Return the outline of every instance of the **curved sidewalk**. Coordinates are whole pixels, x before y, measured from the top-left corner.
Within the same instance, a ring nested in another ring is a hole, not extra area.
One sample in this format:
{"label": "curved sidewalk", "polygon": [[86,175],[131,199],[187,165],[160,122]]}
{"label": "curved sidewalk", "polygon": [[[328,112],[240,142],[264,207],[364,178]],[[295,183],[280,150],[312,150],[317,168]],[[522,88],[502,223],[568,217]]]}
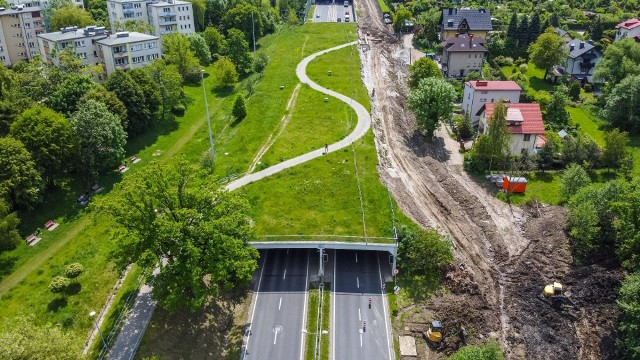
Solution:
{"label": "curved sidewalk", "polygon": [[[371,123],[371,119],[369,111],[362,105],[353,99],[329,89],[323,87],[312,81],[306,74],[306,68],[310,62],[316,58],[329,52],[341,49],[348,46],[356,45],[358,41],[354,41],[321,51],[308,56],[299,63],[296,69],[296,75],[303,84],[307,84],[312,88],[318,91],[343,101],[355,110],[358,119],[356,127],[350,134],[343,139],[335,143],[329,145],[329,152],[333,152],[348,146],[366,134],[370,127]],[[324,147],[285,161],[260,171],[245,176],[235,180],[225,186],[227,190],[231,191],[253,182],[272,175],[281,171],[295,166],[321,156],[324,154]]]}

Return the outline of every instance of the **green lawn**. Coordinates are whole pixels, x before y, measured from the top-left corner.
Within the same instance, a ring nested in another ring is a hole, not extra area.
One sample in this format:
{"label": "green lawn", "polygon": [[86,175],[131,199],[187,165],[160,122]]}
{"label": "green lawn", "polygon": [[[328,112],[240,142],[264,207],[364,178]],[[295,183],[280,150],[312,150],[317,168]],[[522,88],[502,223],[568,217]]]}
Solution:
{"label": "green lawn", "polygon": [[[529,87],[536,91],[554,91],[556,85],[547,81],[543,80],[544,74],[544,70],[539,69],[535,67],[532,63],[527,63],[528,66],[526,74],[529,80]],[[516,64],[511,66],[505,66],[501,67],[502,73],[508,78],[510,77],[514,69],[518,70]]]}
{"label": "green lawn", "polygon": [[[541,202],[552,205],[557,205],[561,203],[560,184],[560,180],[562,172],[552,171],[548,171],[544,172],[540,171],[532,172],[520,174],[517,176],[524,176],[527,180],[527,187],[525,193],[515,193],[510,196],[509,203],[517,205],[523,205],[532,199],[536,199]],[[496,186],[496,193],[499,199],[507,202],[507,198],[505,193],[498,192],[499,189]]]}
{"label": "green lawn", "polygon": [[381,9],[382,13],[390,13],[390,9],[389,8],[386,4],[384,0],[378,0],[378,3]]}

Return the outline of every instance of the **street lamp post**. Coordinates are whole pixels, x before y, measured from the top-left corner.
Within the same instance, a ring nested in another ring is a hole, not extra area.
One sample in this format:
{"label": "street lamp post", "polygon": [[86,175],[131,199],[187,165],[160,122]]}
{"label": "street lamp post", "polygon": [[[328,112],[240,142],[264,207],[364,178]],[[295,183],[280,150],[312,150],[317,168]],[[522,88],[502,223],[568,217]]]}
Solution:
{"label": "street lamp post", "polygon": [[103,345],[105,349],[107,348],[107,344],[99,327],[95,318],[96,313],[95,311],[91,311],[89,315],[93,320],[95,326],[101,338]]}
{"label": "street lamp post", "polygon": [[229,180],[230,176],[230,165],[228,156],[229,154],[230,153],[226,152],[223,154],[225,155],[225,159],[227,167],[227,180]]}
{"label": "street lamp post", "polygon": [[215,155],[214,150],[214,144],[212,135],[212,131],[210,118],[208,104],[207,97],[207,93],[204,80],[204,69],[201,69],[201,77],[204,95],[204,98],[206,113],[208,128],[210,147],[211,155],[213,159]]}
{"label": "street lamp post", "polygon": [[318,348],[317,345],[318,345],[317,340],[318,335],[325,335],[329,333],[327,330],[323,330],[319,333],[315,332],[308,332],[307,330],[303,329],[302,332],[310,335],[314,335],[315,337],[315,342],[314,340],[315,345],[314,354],[314,360],[317,359]]}

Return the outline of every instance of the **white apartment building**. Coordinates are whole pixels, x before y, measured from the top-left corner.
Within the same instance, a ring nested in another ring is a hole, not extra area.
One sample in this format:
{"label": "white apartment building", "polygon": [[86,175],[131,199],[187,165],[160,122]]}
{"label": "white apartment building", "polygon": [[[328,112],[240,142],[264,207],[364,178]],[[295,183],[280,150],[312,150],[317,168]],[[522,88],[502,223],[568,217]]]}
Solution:
{"label": "white apartment building", "polygon": [[463,111],[470,114],[471,120],[474,127],[478,127],[480,118],[479,110],[487,103],[493,103],[501,99],[511,103],[519,103],[521,89],[519,85],[513,81],[469,81],[464,84],[462,107]]}
{"label": "white apartment building", "polygon": [[55,53],[72,45],[75,49],[75,51],[83,60],[82,65],[97,65],[103,62],[98,53],[98,46],[95,44],[97,40],[110,36],[104,27],[90,26],[85,28],[69,27],[60,30],[62,31],[41,34],[37,36],[39,49],[43,59],[59,66],[59,60]]}
{"label": "white apartment building", "polygon": [[[8,0],[9,5],[22,5],[32,7],[41,7],[45,5],[50,1],[47,0]],[[73,4],[74,4],[79,7],[84,8],[83,0],[71,0]]]}
{"label": "white apartment building", "polygon": [[40,8],[21,5],[12,5],[11,8],[0,8],[0,60],[4,65],[9,66],[23,60],[28,60],[39,54],[36,36],[45,31]]}
{"label": "white apartment building", "polygon": [[107,0],[107,9],[109,16],[109,20],[111,27],[114,31],[122,30],[124,22],[142,20],[150,24],[153,29],[152,33],[157,36],[176,32],[178,33],[187,34],[195,32],[195,27],[192,4],[186,1],[174,0],[161,1],[157,0]]}
{"label": "white apartment building", "polygon": [[120,32],[96,41],[99,57],[103,59],[105,68],[105,74],[107,76],[118,69],[126,70],[143,67],[154,60],[161,57],[162,51],[159,37],[135,32]]}

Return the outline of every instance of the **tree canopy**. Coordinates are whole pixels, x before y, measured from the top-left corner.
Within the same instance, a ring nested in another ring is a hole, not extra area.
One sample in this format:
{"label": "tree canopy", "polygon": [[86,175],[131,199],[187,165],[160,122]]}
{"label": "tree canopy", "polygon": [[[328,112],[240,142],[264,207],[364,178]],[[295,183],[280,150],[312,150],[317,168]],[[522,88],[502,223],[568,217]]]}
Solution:
{"label": "tree canopy", "polygon": [[594,78],[606,82],[612,87],[620,83],[626,78],[631,75],[640,75],[640,43],[637,43],[634,38],[626,38],[616,41],[608,46],[604,52],[602,58],[597,64],[594,74]]}
{"label": "tree canopy", "polygon": [[163,118],[165,118],[166,110],[171,111],[177,107],[182,101],[182,78],[176,66],[174,65],[168,65],[162,60],[160,59],[155,61],[151,64],[145,67],[145,69],[157,88],[162,102]]}
{"label": "tree canopy", "polygon": [[[237,29],[242,33],[245,41],[253,46],[253,32],[255,35],[256,42],[263,34],[263,21],[259,10],[253,5],[244,2],[240,2],[225,13],[222,20],[223,26],[228,31],[232,29]],[[253,25],[252,22],[252,13],[253,15]]]}
{"label": "tree canopy", "polygon": [[500,98],[494,105],[493,114],[488,120],[488,127],[485,131],[476,141],[469,156],[465,157],[465,166],[470,170],[478,172],[504,167],[509,153],[510,133],[508,129],[506,120],[507,108]]}
{"label": "tree canopy", "polygon": [[41,195],[43,187],[43,181],[30,154],[22,142],[13,138],[6,137],[0,139],[0,197],[4,198],[12,208],[16,206],[22,208],[30,209],[41,200]]}
{"label": "tree canopy", "polygon": [[154,281],[153,295],[163,307],[172,310],[183,308],[197,310],[211,297],[215,298],[227,291],[243,287],[248,284],[257,265],[257,251],[247,244],[255,238],[255,230],[248,215],[249,203],[237,194],[224,191],[215,182],[204,179],[205,173],[181,159],[177,164],[162,164],[154,162],[135,175],[116,185],[116,196],[102,199],[97,205],[98,209],[111,215],[122,228],[117,232],[118,249],[114,255],[121,265],[136,263],[149,271],[163,263]]}
{"label": "tree canopy", "polygon": [[88,92],[82,97],[80,101],[83,102],[89,100],[94,100],[102,103],[108,108],[109,112],[117,116],[120,120],[123,129],[128,129],[128,124],[127,109],[124,104],[117,96],[114,92],[106,90],[103,86],[97,85]]}
{"label": "tree canopy", "polygon": [[222,57],[213,65],[213,73],[217,82],[217,85],[221,87],[229,87],[235,84],[238,80],[238,73],[233,63],[226,57]]}
{"label": "tree canopy", "polygon": [[613,89],[606,97],[606,103],[603,112],[605,119],[613,126],[630,132],[635,134],[640,133],[640,75],[633,75],[625,78],[618,84]]}
{"label": "tree canopy", "polygon": [[184,81],[198,81],[200,78],[200,67],[198,59],[191,49],[191,44],[188,38],[184,35],[177,33],[167,35],[163,36],[162,47],[163,45],[163,57],[167,64],[175,65],[182,77]]}
{"label": "tree canopy", "polygon": [[570,113],[565,109],[569,101],[568,97],[564,91],[559,90],[554,92],[549,101],[548,101],[543,105],[544,115],[544,120],[545,124],[548,124],[553,126],[562,128],[568,124],[570,117]]}
{"label": "tree canopy", "polygon": [[628,359],[636,359],[640,358],[640,323],[640,273],[635,273],[630,275],[624,280],[620,289],[618,304],[622,312],[622,316],[618,328],[620,336],[618,340],[618,345],[623,349],[622,352]]}
{"label": "tree canopy", "polygon": [[457,95],[455,90],[452,85],[443,79],[439,78],[427,78],[421,80],[417,88],[410,93],[408,101],[408,106],[415,115],[419,127],[426,135],[430,139],[431,139],[441,120],[450,115],[452,111],[454,101]]}
{"label": "tree canopy", "polygon": [[409,87],[413,89],[417,88],[421,79],[432,77],[439,78],[443,77],[441,72],[436,63],[432,60],[426,57],[424,57],[419,59],[409,66],[410,77],[409,80]]}
{"label": "tree canopy", "polygon": [[27,316],[21,315],[7,321],[0,332],[0,358],[5,359],[48,359],[71,360],[81,359],[80,355],[77,351],[78,347],[75,339],[72,334],[63,331],[61,327],[50,324],[40,325],[35,325],[37,322],[34,316]]}
{"label": "tree canopy", "polygon": [[51,20],[51,29],[58,30],[58,29],[70,26],[85,27],[93,24],[94,20],[89,12],[76,5],[68,5],[70,6],[65,6],[54,11]]}
{"label": "tree canopy", "polygon": [[110,75],[104,84],[107,90],[112,91],[127,109],[128,119],[128,125],[126,129],[127,133],[131,136],[139,134],[145,131],[149,127],[152,122],[153,113],[146,102],[147,98],[142,87],[134,80],[130,74],[121,70],[117,70]]}
{"label": "tree canopy", "polygon": [[226,41],[226,52],[225,54],[235,66],[237,71],[242,74],[248,73],[252,67],[252,57],[249,51],[249,43],[245,40],[241,31],[237,29],[229,29]]}
{"label": "tree canopy", "polygon": [[66,78],[55,90],[46,101],[47,105],[54,110],[63,114],[68,117],[77,110],[79,100],[96,85],[89,76],[76,74],[69,74]]}
{"label": "tree canopy", "polygon": [[204,66],[208,66],[212,61],[212,55],[209,47],[203,36],[201,34],[193,33],[188,35],[188,38],[190,42],[191,49],[200,62],[200,65]]}
{"label": "tree canopy", "polygon": [[560,183],[560,191],[565,198],[568,199],[574,195],[582,188],[591,184],[591,180],[589,176],[582,166],[576,164],[572,164],[567,167],[562,176]]}
{"label": "tree canopy", "polygon": [[0,199],[0,254],[5,251],[11,250],[17,247],[21,239],[17,229],[20,222],[19,218],[15,212],[10,212],[8,204],[2,199]]}
{"label": "tree canopy", "polygon": [[223,34],[214,27],[209,26],[205,30],[203,35],[206,42],[209,47],[210,53],[214,59],[221,54],[225,52],[226,43],[225,42],[225,38]]}
{"label": "tree canopy", "polygon": [[566,59],[567,53],[564,40],[559,35],[554,32],[553,28],[548,28],[543,34],[539,36],[535,43],[531,44],[528,49],[532,63],[538,68],[545,70],[544,78],[546,79],[548,72],[555,66],[561,63]]}

